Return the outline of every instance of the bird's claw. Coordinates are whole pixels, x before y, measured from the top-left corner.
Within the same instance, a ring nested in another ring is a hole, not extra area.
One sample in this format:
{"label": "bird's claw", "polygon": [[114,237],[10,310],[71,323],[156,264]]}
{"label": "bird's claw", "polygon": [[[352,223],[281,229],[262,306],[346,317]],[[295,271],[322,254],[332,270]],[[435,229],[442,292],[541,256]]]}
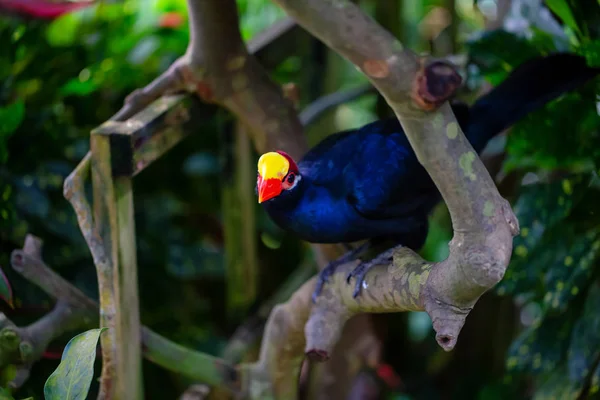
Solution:
{"label": "bird's claw", "polygon": [[360,292],[367,274],[370,269],[375,266],[383,263],[389,260],[393,255],[395,248],[391,248],[380,254],[371,260],[367,262],[362,262],[354,269],[348,274],[346,280],[349,285],[352,277],[356,278],[355,286],[352,297],[355,298],[359,295]]}
{"label": "bird's claw", "polygon": [[316,303],[316,300],[322,290],[324,284],[328,282],[329,279],[333,274],[338,266],[353,260],[360,254],[370,247],[370,242],[365,242],[365,243],[349,251],[345,254],[339,258],[330,262],[324,269],[319,272],[315,289],[311,297],[313,302]]}
{"label": "bird's claw", "polygon": [[352,297],[355,298],[359,295],[361,288],[367,273],[369,269],[368,263],[361,263],[347,275],[346,281],[349,285],[352,277],[356,278],[355,286]]}
{"label": "bird's claw", "polygon": [[324,269],[319,272],[315,289],[312,295],[312,299],[313,303],[316,303],[316,300],[322,290],[324,284],[328,282],[330,277],[332,276],[336,269],[338,265],[334,260],[328,264]]}

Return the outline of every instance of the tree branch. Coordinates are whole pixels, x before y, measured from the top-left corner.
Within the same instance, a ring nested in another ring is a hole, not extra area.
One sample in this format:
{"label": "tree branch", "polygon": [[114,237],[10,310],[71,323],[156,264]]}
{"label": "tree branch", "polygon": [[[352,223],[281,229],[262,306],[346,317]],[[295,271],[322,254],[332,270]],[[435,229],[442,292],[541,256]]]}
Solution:
{"label": "tree branch", "polygon": [[[98,313],[98,304],[48,267],[41,259],[41,240],[31,235],[27,235],[23,249],[14,250],[11,255],[11,264],[14,270],[39,287],[57,302],[52,312],[27,327],[19,328],[3,314],[0,315],[0,367],[10,364],[18,364],[20,373],[12,383],[13,387],[19,387],[27,379],[30,366],[40,358],[50,342],[68,331],[80,329],[87,326],[97,325]],[[221,359],[185,348],[159,335],[146,327],[142,327],[141,335],[144,357],[160,366],[210,385],[221,386],[235,392],[239,391],[241,378],[234,367]]]}
{"label": "tree branch", "polygon": [[[410,250],[402,248],[396,252],[393,263],[373,269],[368,275],[361,297],[353,299],[351,286],[346,283],[345,276],[353,265],[341,266],[314,307],[309,299],[315,283],[314,277],[295,293],[289,301],[273,309],[266,326],[259,362],[239,367],[239,388],[253,398],[270,395],[280,398],[296,398],[298,373],[305,353],[318,361],[328,358],[348,318],[358,313],[426,310],[432,318],[440,345],[447,350],[452,349],[468,313],[479,297],[501,279],[508,263],[512,246],[512,236],[518,232],[518,224],[507,202],[500,197],[489,175],[462,133],[446,101],[460,84],[460,78],[448,63],[422,59],[404,48],[389,34],[348,1],[338,0],[274,0],[308,30],[361,69],[385,98],[400,120],[419,160],[433,178],[449,207],[455,232],[448,259],[436,264],[427,263]],[[306,148],[300,124],[291,103],[284,100],[280,88],[273,84],[255,59],[248,54],[239,34],[234,0],[189,0],[192,30],[192,38],[186,57],[195,64],[182,73],[185,82],[195,82],[195,90],[202,98],[225,106],[249,127],[257,150],[282,149],[299,158]],[[86,234],[86,216],[79,212],[78,219],[91,248],[94,243]],[[70,200],[76,210],[89,210],[83,198],[76,202],[73,195]],[[203,376],[212,383],[236,382],[220,374],[219,379]],[[193,73],[194,81],[188,80],[185,71]],[[85,170],[85,160],[78,170]],[[228,366],[224,371],[236,371]]]}
{"label": "tree branch", "polygon": [[344,279],[348,267],[340,268],[329,287],[313,309],[306,328],[307,342],[306,351],[325,358],[337,339],[342,326],[349,316],[357,312],[385,312],[409,310],[426,310],[432,318],[438,343],[446,350],[452,350],[468,313],[480,296],[502,279],[512,251],[512,237],[518,233],[518,223],[507,201],[500,196],[489,174],[463,134],[446,100],[460,83],[460,78],[449,64],[422,59],[402,45],[351,2],[342,0],[308,0],[301,2],[286,0],[274,0],[303,27],[361,69],[386,100],[399,119],[419,160],[435,182],[448,206],[451,215],[454,231],[449,257],[440,263],[432,264],[426,263],[410,250],[402,248],[396,252],[393,264],[369,273],[361,295],[355,301]]}
{"label": "tree branch", "polygon": [[502,279],[512,252],[512,239],[519,231],[518,222],[507,201],[500,196],[489,174],[464,136],[448,104],[444,104],[461,81],[449,64],[425,60],[406,50],[388,33],[347,0],[306,0],[302,2],[287,0],[273,0],[306,29],[360,68],[384,97],[398,117],[419,160],[434,180],[450,210],[454,231],[449,258],[439,263],[427,263],[408,248],[394,249],[392,263],[374,268],[367,276],[361,296],[352,298],[353,287],[346,283],[345,276],[355,266],[351,264],[340,267],[313,307],[309,300],[315,281],[314,277],[294,294],[288,302],[274,309],[266,326],[262,344],[260,361],[248,367],[249,373],[265,392],[251,394],[255,398],[269,394],[279,398],[295,398],[295,382],[302,360],[302,350],[316,360],[327,360],[348,318],[362,312],[427,311],[432,319],[438,342],[447,352],[454,347],[467,315],[481,295]]}
{"label": "tree branch", "polygon": [[301,121],[303,126],[307,126],[313,123],[324,113],[330,109],[339,105],[349,102],[369,93],[375,91],[371,84],[365,84],[354,88],[342,91],[339,91],[320,97],[310,104],[300,113],[299,118]]}
{"label": "tree branch", "polygon": [[[118,121],[126,120],[162,96],[183,91],[195,93],[204,101],[219,104],[227,109],[246,125],[257,152],[262,153],[270,149],[280,149],[299,159],[307,150],[308,145],[292,100],[271,79],[254,55],[264,47],[271,32],[278,34],[295,24],[289,19],[277,23],[245,45],[240,34],[236,0],[187,0],[190,31],[190,41],[185,55],[173,63],[170,68],[145,87],[134,91],[127,97],[123,106],[111,119]],[[336,258],[339,252],[334,245],[311,245],[319,266],[323,267],[328,259]]]}
{"label": "tree branch", "polygon": [[97,316],[97,306],[80,291],[73,287],[44,265],[41,259],[42,240],[28,234],[25,240],[23,249],[14,250],[11,255],[11,264],[14,270],[31,282],[38,286],[57,301],[52,311],[27,327],[18,327],[2,313],[0,320],[0,365],[17,364],[19,373],[11,383],[12,388],[18,388],[25,382],[29,375],[29,371],[33,363],[39,360],[50,342],[55,338],[70,330],[91,325]]}

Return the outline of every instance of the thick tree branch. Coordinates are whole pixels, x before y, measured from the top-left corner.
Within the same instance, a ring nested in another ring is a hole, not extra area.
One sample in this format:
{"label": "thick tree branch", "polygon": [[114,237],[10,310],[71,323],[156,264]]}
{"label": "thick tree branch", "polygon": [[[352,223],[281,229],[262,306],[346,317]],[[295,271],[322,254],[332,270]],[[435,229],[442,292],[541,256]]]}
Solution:
{"label": "thick tree branch", "polygon": [[299,157],[305,152],[307,145],[292,102],[284,97],[281,89],[271,79],[255,57],[250,56],[241,37],[235,0],[187,0],[191,17],[190,24],[192,31],[190,46],[192,46],[191,54],[195,55],[201,51],[204,56],[204,73],[203,82],[206,86],[204,99],[214,101],[224,106],[228,109],[250,128],[257,151],[262,152],[276,147]]}
{"label": "thick tree branch", "polygon": [[274,0],[303,27],[361,69],[386,100],[399,119],[419,160],[434,180],[449,208],[454,229],[449,258],[437,264],[429,264],[407,249],[399,249],[392,264],[369,273],[361,294],[355,301],[345,280],[348,267],[340,268],[328,289],[313,308],[306,329],[306,352],[320,359],[326,359],[347,318],[357,312],[387,312],[409,310],[426,310],[432,318],[438,342],[446,351],[453,348],[466,317],[478,298],[502,278],[509,261],[512,249],[512,237],[518,233],[518,223],[508,203],[499,194],[489,174],[463,134],[446,100],[450,97],[460,82],[460,78],[449,64],[422,59],[402,45],[350,1],[340,0]]}
{"label": "thick tree branch", "polygon": [[[229,110],[247,127],[255,148],[259,153],[272,149],[280,149],[297,158],[301,157],[308,149],[302,126],[294,108],[293,99],[273,82],[254,55],[263,49],[272,37],[292,28],[294,24],[290,18],[277,23],[245,45],[241,37],[235,0],[187,0],[191,38],[186,53],[166,71],[145,87],[134,91],[127,97],[123,106],[111,119],[117,121],[128,119],[162,96],[183,91],[195,93],[205,101],[219,104]],[[332,245],[311,245],[319,266],[323,267],[327,260],[338,256],[339,251]]]}

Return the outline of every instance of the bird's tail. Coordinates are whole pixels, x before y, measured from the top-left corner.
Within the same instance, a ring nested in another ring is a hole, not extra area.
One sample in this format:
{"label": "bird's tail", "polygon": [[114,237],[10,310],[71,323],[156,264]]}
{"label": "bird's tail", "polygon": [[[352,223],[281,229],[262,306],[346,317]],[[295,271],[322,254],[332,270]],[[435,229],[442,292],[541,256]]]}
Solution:
{"label": "bird's tail", "polygon": [[584,57],[570,53],[555,53],[547,56],[537,57],[527,61],[513,70],[507,78],[485,95],[478,99],[469,110],[468,127],[465,133],[474,148],[478,153],[482,150],[490,139],[521,119],[527,114],[536,110],[565,93],[575,89],[596,76],[600,73],[600,68],[594,68],[587,65]]}

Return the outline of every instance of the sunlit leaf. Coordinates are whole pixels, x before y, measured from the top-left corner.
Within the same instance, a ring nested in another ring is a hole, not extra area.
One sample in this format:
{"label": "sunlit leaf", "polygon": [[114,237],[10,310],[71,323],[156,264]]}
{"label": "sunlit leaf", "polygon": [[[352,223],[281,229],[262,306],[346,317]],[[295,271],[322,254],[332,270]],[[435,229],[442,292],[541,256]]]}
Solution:
{"label": "sunlit leaf", "polygon": [[13,298],[13,294],[11,286],[8,280],[1,267],[0,268],[0,298],[9,304],[11,308],[14,308]]}
{"label": "sunlit leaf", "polygon": [[4,138],[11,134],[18,128],[22,121],[24,117],[25,111],[25,106],[23,100],[18,100],[13,103],[9,105],[4,107],[0,107],[0,139]]}
{"label": "sunlit leaf", "polygon": [[570,28],[575,32],[581,33],[580,31],[572,11],[569,5],[566,0],[545,0],[546,6],[552,10],[555,14],[559,16],[562,21]]}
{"label": "sunlit leaf", "polygon": [[106,328],[90,329],[74,337],[68,342],[63,352],[60,364],[47,380],[44,386],[44,395],[46,400],[86,400],[93,376],[94,368],[94,363],[96,356],[96,347],[101,334]]}
{"label": "sunlit leaf", "polygon": [[96,91],[100,87],[94,80],[90,79],[82,81],[78,78],[74,78],[69,81],[64,85],[60,89],[60,93],[65,96],[71,95],[84,96],[88,95]]}
{"label": "sunlit leaf", "polygon": [[57,47],[66,47],[72,45],[78,38],[77,32],[81,22],[80,18],[74,13],[67,13],[56,19],[48,26],[46,33],[46,37],[50,45]]}

